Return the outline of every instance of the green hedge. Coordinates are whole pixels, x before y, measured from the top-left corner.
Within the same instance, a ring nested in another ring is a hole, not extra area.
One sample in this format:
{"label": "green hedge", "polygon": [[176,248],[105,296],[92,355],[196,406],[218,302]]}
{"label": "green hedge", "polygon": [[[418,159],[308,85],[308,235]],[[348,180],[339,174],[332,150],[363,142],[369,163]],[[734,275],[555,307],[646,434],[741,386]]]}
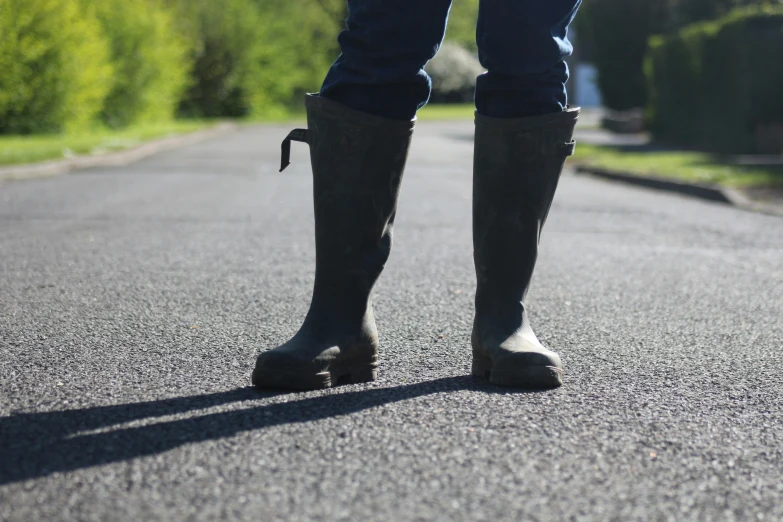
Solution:
{"label": "green hedge", "polygon": [[762,127],[783,123],[783,7],[737,9],[720,20],[687,26],[675,34],[651,38],[646,67],[650,96],[647,108],[647,116],[650,128],[657,140],[681,146],[722,153],[757,153],[757,133]]}
{"label": "green hedge", "polygon": [[114,73],[111,91],[104,102],[101,114],[102,120],[111,127],[122,127],[130,124],[167,121],[172,119],[180,99],[188,84],[190,71],[189,48],[185,38],[175,30],[173,13],[158,2],[151,0],[82,0],[84,4],[95,10],[105,35],[109,39]]}
{"label": "green hedge", "polygon": [[261,37],[262,22],[258,12],[251,0],[169,0],[176,12],[179,28],[190,42],[191,54],[188,59],[192,65],[189,87],[182,97],[179,109],[181,115],[199,117],[243,116],[250,112],[254,79],[258,78],[260,69]]}
{"label": "green hedge", "polygon": [[346,6],[344,0],[45,0],[0,0],[0,133],[11,134],[72,131],[98,125],[121,127],[132,124],[164,121],[176,116],[217,117],[260,116],[283,112],[292,107],[301,108],[303,92],[315,91],[338,52],[336,37],[343,26]]}
{"label": "green hedge", "polygon": [[605,104],[609,109],[622,110],[646,106],[648,94],[648,85],[645,79],[644,66],[649,40],[653,35],[675,32],[687,24],[719,18],[738,6],[780,4],[779,0],[585,0],[575,20],[575,26],[577,33],[576,44],[591,60],[598,70],[598,84]]}
{"label": "green hedge", "polygon": [[261,70],[253,97],[252,113],[257,116],[276,112],[281,107],[287,106],[302,109],[304,92],[313,92],[318,90],[329,67],[339,54],[339,47],[336,39],[338,34],[344,27],[344,19],[340,13],[347,7],[343,0],[321,0],[317,2],[310,0],[254,0],[261,14],[262,28]]}
{"label": "green hedge", "polygon": [[644,107],[647,99],[647,87],[644,74],[644,61],[650,36],[664,32],[667,26],[670,13],[670,3],[662,0],[587,0],[582,5],[575,19],[577,46],[583,45],[589,49],[592,61],[598,72],[598,85],[605,106],[610,109],[621,110]]}
{"label": "green hedge", "polygon": [[171,120],[189,78],[188,48],[185,39],[174,30],[173,15],[159,2],[150,0],[0,0],[0,133],[33,133],[83,130],[101,120],[114,128],[134,123]]}
{"label": "green hedge", "polygon": [[329,65],[337,55],[335,39],[340,28],[340,23],[310,0],[222,0],[167,0],[178,9],[180,26],[192,43],[192,85],[183,98],[180,108],[181,115],[202,117],[261,115],[273,113],[292,103],[301,105],[300,93],[317,89]]}
{"label": "green hedge", "polygon": [[102,108],[103,101],[111,88],[113,70],[109,59],[108,44],[93,10],[81,8],[80,4],[71,0],[0,0],[0,133],[29,133],[80,129],[89,125]]}

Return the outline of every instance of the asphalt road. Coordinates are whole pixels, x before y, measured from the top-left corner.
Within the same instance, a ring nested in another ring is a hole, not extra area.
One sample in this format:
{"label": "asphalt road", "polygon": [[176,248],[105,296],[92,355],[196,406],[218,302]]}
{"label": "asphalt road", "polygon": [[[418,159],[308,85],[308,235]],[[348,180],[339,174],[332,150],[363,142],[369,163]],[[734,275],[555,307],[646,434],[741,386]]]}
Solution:
{"label": "asphalt road", "polygon": [[530,301],[533,323],[543,341],[560,352],[566,368],[565,386],[555,391],[524,393],[486,386],[469,378],[469,343],[474,285],[470,237],[470,123],[422,123],[418,129],[403,189],[391,260],[376,291],[376,314],[382,338],[381,378],[374,383],[299,394],[261,393],[248,387],[255,354],[294,334],[308,306],[314,260],[309,164],[305,145],[294,144],[293,166],[280,175],[278,149],[289,126],[250,128],[119,168],[84,171],[61,177],[2,184],[0,196],[0,520],[782,520],[783,509],[783,218],[566,174],[549,217]]}

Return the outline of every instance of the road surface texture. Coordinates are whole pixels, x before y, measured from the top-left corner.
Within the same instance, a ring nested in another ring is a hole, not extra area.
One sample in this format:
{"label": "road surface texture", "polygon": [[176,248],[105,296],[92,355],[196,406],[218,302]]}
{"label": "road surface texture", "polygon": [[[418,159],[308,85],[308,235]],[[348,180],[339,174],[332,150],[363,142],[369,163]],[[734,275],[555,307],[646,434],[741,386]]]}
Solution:
{"label": "road surface texture", "polygon": [[474,283],[470,232],[471,123],[422,123],[418,129],[402,192],[392,256],[376,290],[375,308],[382,339],[381,377],[377,382],[308,393],[263,393],[248,387],[256,354],[293,335],[307,310],[313,277],[314,255],[310,168],[306,145],[295,144],[291,168],[278,174],[280,142],[289,126],[252,127],[123,167],[79,172],[63,177],[2,184],[0,190],[0,518],[5,521],[56,520],[782,520],[783,509],[783,219],[696,200],[565,174],[544,234],[538,269],[529,300],[534,326],[544,342],[561,353],[566,369],[565,386],[550,392],[520,392],[483,385],[469,377]]}

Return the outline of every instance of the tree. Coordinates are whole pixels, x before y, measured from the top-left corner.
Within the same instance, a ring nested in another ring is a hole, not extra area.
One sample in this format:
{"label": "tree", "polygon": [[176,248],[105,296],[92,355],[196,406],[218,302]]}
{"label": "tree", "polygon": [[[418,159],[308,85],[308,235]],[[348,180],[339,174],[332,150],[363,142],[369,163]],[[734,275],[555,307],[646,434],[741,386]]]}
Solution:
{"label": "tree", "polygon": [[575,22],[581,44],[586,44],[590,49],[594,64],[598,71],[598,83],[605,105],[611,109],[622,110],[645,106],[648,96],[643,66],[651,36],[675,31],[685,25],[700,21],[714,19],[741,5],[756,5],[777,4],[780,0],[589,0],[584,2]]}
{"label": "tree", "polygon": [[624,110],[644,106],[648,97],[643,65],[650,36],[661,32],[666,28],[669,10],[668,5],[663,0],[590,0],[583,5],[576,18],[576,26],[580,42],[587,42],[591,50],[593,62],[598,71],[598,84],[605,104],[609,109]]}
{"label": "tree", "polygon": [[79,2],[68,0],[0,0],[0,111],[0,133],[53,132],[80,129],[90,125],[101,108],[112,82],[112,67],[109,60],[108,45],[92,9],[83,9]]}

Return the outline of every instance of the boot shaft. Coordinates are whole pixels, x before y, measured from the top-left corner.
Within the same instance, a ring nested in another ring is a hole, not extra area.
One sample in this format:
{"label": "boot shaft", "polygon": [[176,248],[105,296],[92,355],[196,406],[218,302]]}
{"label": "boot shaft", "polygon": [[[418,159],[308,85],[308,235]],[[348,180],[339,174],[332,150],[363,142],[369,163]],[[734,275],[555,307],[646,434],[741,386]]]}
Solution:
{"label": "boot shaft", "polygon": [[306,99],[308,130],[294,130],[283,145],[283,166],[287,165],[287,154],[291,139],[309,143],[313,178],[316,260],[315,280],[310,312],[306,324],[317,316],[321,322],[325,318],[346,324],[361,322],[369,309],[370,294],[390,254],[393,224],[401,182],[412,134],[414,123],[387,119],[353,110],[331,100],[309,94]]}
{"label": "boot shaft", "polygon": [[478,283],[476,301],[477,311],[490,308],[510,317],[521,317],[523,310],[522,302],[529,287],[536,261],[540,234],[548,214],[565,160],[573,151],[572,135],[579,111],[575,110],[529,118],[499,119],[476,115],[473,190],[473,229],[474,259]]}
{"label": "boot shaft", "polygon": [[319,270],[362,271],[373,283],[386,261],[390,251],[393,220],[414,124],[381,118],[350,109],[330,100],[311,95],[306,100],[308,119],[308,139],[312,166],[316,238],[317,266]]}

